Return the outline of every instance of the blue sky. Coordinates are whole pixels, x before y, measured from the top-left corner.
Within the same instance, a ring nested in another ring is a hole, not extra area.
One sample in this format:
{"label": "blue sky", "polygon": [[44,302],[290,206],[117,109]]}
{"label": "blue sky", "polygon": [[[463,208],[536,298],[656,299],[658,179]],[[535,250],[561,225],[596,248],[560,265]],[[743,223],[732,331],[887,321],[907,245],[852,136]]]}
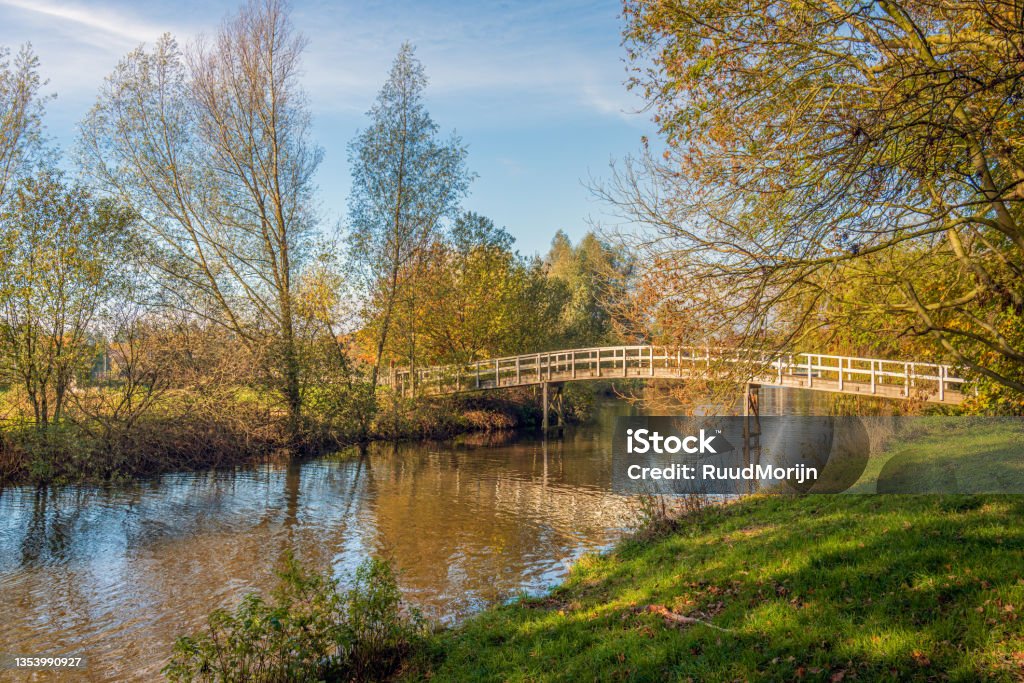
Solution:
{"label": "blue sky", "polygon": [[[636,111],[642,103],[625,89],[618,0],[550,2],[408,2],[293,0],[293,22],[309,38],[304,79],[313,110],[316,140],[326,151],[318,179],[324,224],[331,225],[344,218],[349,183],[346,146],[360,127],[402,41],[412,40],[431,80],[427,93],[427,107],[444,131],[455,129],[469,146],[469,165],[479,176],[465,205],[507,227],[524,253],[544,252],[555,230],[564,228],[574,239],[588,229],[588,217],[599,223],[607,219],[584,185],[588,177],[606,175],[610,160],[637,151],[641,135],[654,132],[647,115]],[[65,149],[73,144],[77,124],[92,103],[102,79],[128,50],[169,30],[183,41],[201,33],[213,34],[221,21],[238,7],[236,0],[124,1],[0,0],[0,45],[13,47],[30,41],[40,57],[48,91],[59,96],[48,108],[48,132]]]}

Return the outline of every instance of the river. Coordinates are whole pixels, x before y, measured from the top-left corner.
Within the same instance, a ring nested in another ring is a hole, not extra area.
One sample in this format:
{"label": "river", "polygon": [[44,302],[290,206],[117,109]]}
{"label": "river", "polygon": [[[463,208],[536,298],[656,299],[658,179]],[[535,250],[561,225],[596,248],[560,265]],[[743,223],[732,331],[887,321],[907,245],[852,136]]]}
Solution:
{"label": "river", "polygon": [[472,435],[448,442],[372,445],[362,454],[355,450],[296,464],[227,471],[167,475],[129,485],[104,487],[14,488],[0,494],[0,654],[78,654],[88,658],[83,680],[156,679],[176,636],[197,630],[213,607],[234,605],[246,592],[268,589],[273,583],[272,568],[289,549],[310,566],[327,567],[344,580],[369,553],[383,553],[395,561],[404,595],[433,619],[448,623],[519,592],[538,593],[557,583],[580,554],[608,546],[635,520],[630,499],[611,494],[609,444],[614,414],[630,410],[624,403],[602,403],[594,423],[567,430],[562,438],[545,441],[534,435]]}
{"label": "river", "polygon": [[520,593],[539,594],[559,582],[580,554],[606,548],[637,520],[634,500],[610,493],[610,444],[615,416],[635,410],[621,400],[597,403],[594,421],[546,441],[535,435],[471,435],[448,442],[373,444],[362,453],[354,450],[290,465],[169,475],[131,484],[103,487],[13,488],[0,494],[0,652],[19,655],[74,654],[88,658],[82,681],[157,679],[176,637],[199,629],[213,607],[232,607],[245,593],[273,586],[272,568],[288,550],[313,567],[328,568],[342,580],[369,554],[385,554],[396,563],[404,595],[433,619],[447,624]]}

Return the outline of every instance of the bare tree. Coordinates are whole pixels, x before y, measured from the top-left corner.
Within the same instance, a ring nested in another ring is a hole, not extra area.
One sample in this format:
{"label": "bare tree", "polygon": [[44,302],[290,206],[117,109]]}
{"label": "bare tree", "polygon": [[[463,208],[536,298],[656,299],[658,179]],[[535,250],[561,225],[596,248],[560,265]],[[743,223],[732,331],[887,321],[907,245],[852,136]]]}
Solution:
{"label": "bare tree", "polygon": [[173,38],[165,34],[149,52],[143,46],[130,53],[107,79],[97,103],[83,126],[81,148],[86,166],[99,186],[136,209],[153,246],[149,262],[162,287],[164,302],[227,328],[252,350],[268,360],[268,370],[285,403],[293,436],[301,426],[301,365],[295,330],[294,296],[305,245],[315,221],[312,204],[313,176],[323,152],[309,141],[310,123],[309,106],[299,81],[304,38],[293,30],[283,0],[259,0],[251,2],[223,26],[213,42],[200,40],[183,52]]}
{"label": "bare tree", "polygon": [[169,390],[177,350],[167,341],[174,336],[167,331],[174,328],[169,320],[154,320],[146,307],[125,297],[119,297],[111,301],[103,316],[103,326],[107,334],[100,352],[101,366],[90,386],[72,393],[71,397],[76,413],[88,419],[80,421],[86,431],[95,433],[107,448],[111,448],[116,436],[129,433]]}

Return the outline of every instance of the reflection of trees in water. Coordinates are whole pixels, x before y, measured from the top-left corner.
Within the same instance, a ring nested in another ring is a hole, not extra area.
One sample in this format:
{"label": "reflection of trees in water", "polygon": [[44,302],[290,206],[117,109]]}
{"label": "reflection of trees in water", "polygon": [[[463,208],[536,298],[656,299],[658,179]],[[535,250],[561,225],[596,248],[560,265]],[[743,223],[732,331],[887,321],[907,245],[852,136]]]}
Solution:
{"label": "reflection of trees in water", "polygon": [[564,439],[545,443],[528,435],[494,446],[438,444],[376,444],[363,451],[284,467],[272,465],[248,471],[171,475],[125,487],[5,491],[0,497],[0,511],[10,520],[0,538],[0,570],[4,579],[0,608],[9,618],[0,627],[0,651],[17,651],[26,643],[72,650],[88,647],[89,655],[111,663],[92,667],[96,679],[124,679],[123,667],[146,666],[139,676],[154,678],[175,636],[200,628],[211,608],[233,605],[244,593],[273,586],[272,567],[288,548],[314,568],[332,567],[345,577],[369,552],[387,550],[404,570],[400,580],[408,595],[434,613],[460,611],[525,587],[535,587],[562,570],[561,559],[611,539],[608,529],[628,520],[628,500],[607,493],[608,455],[598,429],[567,430]]}
{"label": "reflection of trees in water", "polygon": [[[378,544],[391,550],[403,570],[403,584],[415,593],[437,593],[442,601],[471,602],[475,598],[490,600],[521,585],[522,580],[547,572],[559,557],[582,542],[597,544],[609,540],[608,527],[624,526],[629,516],[630,502],[596,485],[601,475],[592,473],[585,476],[565,463],[569,458],[578,458],[576,465],[596,464],[597,450],[584,439],[585,448],[573,449],[564,443],[531,441],[483,453],[468,451],[431,452],[412,458],[401,452],[371,455],[369,468],[374,475],[368,489],[373,494]],[[571,478],[594,481],[589,487],[566,481]]]}
{"label": "reflection of trees in water", "polygon": [[48,513],[47,496],[48,489],[43,488],[35,490],[32,502],[31,513],[21,543],[21,565],[32,565],[37,564],[45,553],[55,546],[59,548],[58,552],[61,556],[67,541],[67,536],[64,529],[54,532],[51,537],[50,529],[57,525],[50,525],[51,517]]}
{"label": "reflection of trees in water", "polygon": [[[56,563],[89,557],[93,551],[89,544],[82,544],[84,530],[98,524],[104,533],[116,532],[121,525],[103,515],[96,516],[94,512],[97,507],[106,507],[109,496],[101,490],[81,487],[25,489],[11,489],[4,496],[6,504],[1,508],[12,531],[24,530],[18,545],[19,549],[20,566],[26,567]],[[130,515],[135,496],[126,497],[120,516]],[[13,558],[14,554],[3,552],[3,556]],[[0,567],[7,569],[5,562]]]}
{"label": "reflection of trees in water", "polygon": [[523,439],[522,432],[511,430],[492,431],[478,432],[461,435],[452,442],[455,447],[463,446],[476,447],[494,447],[507,445]]}
{"label": "reflection of trees in water", "polygon": [[[127,666],[164,656],[176,636],[197,629],[213,607],[233,605],[245,592],[271,586],[274,562],[290,547],[314,566],[327,567],[345,539],[350,509],[360,507],[351,494],[360,485],[357,479],[325,467],[263,470],[239,474],[217,473],[167,477],[160,485],[148,484],[121,490],[65,489],[58,493],[6,491],[3,509],[24,515],[23,536],[2,539],[23,549],[17,566],[4,566],[5,589],[0,597],[0,609],[9,617],[0,632],[0,651],[15,651],[34,642],[39,653],[57,647],[87,649],[95,677],[116,680],[124,676],[91,662],[102,660]],[[146,670],[155,677],[161,664],[158,659]],[[7,547],[0,547],[0,554],[8,558]]]}

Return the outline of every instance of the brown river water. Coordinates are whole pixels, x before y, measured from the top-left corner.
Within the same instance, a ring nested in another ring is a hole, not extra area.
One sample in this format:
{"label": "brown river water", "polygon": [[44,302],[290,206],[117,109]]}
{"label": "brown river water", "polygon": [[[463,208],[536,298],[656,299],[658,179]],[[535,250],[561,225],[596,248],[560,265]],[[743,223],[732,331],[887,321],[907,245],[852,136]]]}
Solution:
{"label": "brown river water", "polygon": [[[344,578],[369,554],[385,553],[396,562],[404,595],[435,620],[450,622],[521,592],[538,593],[557,583],[580,554],[607,547],[635,520],[631,500],[609,492],[612,414],[630,409],[622,404],[601,405],[596,423],[566,431],[562,438],[545,441],[534,435],[470,436],[450,442],[371,445],[362,457],[356,450],[288,466],[265,466],[257,469],[169,475],[120,487],[17,488],[0,494],[0,653],[23,655],[80,655],[88,659],[85,671],[61,672],[60,680],[149,680],[157,678],[176,636],[199,629],[212,608],[233,606],[246,592],[268,589],[273,583],[272,568],[289,549],[305,562]],[[7,670],[0,679],[17,681],[21,675]]]}
{"label": "brown river water", "polygon": [[289,549],[310,566],[330,569],[343,580],[369,554],[384,553],[396,563],[404,596],[435,620],[448,623],[521,593],[538,594],[558,583],[579,555],[608,547],[637,520],[634,500],[610,492],[613,417],[633,410],[626,402],[599,402],[594,422],[545,441],[536,435],[470,436],[448,442],[371,445],[361,456],[357,450],[295,464],[241,470],[168,475],[127,485],[106,487],[16,488],[0,492],[0,654],[36,656],[77,655],[87,659],[84,671],[26,674],[0,670],[0,680],[155,680],[177,636],[198,630],[211,609],[233,606],[245,593],[272,587],[274,566]]}

